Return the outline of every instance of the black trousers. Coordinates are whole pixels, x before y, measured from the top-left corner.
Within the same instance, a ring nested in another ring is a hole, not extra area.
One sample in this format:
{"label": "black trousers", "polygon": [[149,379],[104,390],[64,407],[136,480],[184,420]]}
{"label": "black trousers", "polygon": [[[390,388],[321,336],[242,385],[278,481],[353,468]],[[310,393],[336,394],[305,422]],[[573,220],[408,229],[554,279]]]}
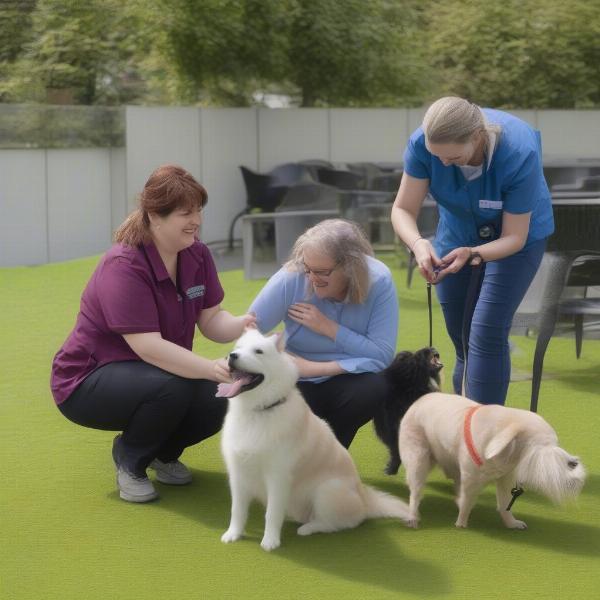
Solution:
{"label": "black trousers", "polygon": [[359,428],[371,420],[379,408],[383,405],[386,395],[390,393],[390,389],[382,373],[361,373],[359,374],[340,374],[320,383],[308,382],[299,382],[298,387],[313,412],[318,416],[328,422],[340,443],[348,449]]}
{"label": "black trousers", "polygon": [[126,361],[107,364],[90,374],[59,408],[63,415],[77,424],[95,429],[123,431],[114,448],[116,460],[128,471],[138,476],[143,476],[148,465],[155,457],[164,462],[175,461],[185,449],[215,434],[221,429],[227,409],[227,400],[215,397],[217,383],[211,381],[187,379],[169,373],[142,361]]}

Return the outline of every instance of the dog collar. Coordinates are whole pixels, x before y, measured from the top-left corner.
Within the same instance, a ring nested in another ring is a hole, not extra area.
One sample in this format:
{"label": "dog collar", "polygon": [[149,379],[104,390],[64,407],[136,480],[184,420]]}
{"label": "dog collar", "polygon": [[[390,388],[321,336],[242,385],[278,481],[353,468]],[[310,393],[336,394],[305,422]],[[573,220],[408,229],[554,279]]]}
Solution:
{"label": "dog collar", "polygon": [[472,435],[471,426],[472,415],[483,405],[477,405],[469,408],[465,414],[463,431],[464,435],[464,439],[469,453],[473,461],[477,466],[481,466],[483,462],[475,447]]}
{"label": "dog collar", "polygon": [[284,403],[287,399],[286,397],[280,399],[269,405],[263,406],[262,407],[255,409],[260,412],[265,411],[267,411],[275,407]]}

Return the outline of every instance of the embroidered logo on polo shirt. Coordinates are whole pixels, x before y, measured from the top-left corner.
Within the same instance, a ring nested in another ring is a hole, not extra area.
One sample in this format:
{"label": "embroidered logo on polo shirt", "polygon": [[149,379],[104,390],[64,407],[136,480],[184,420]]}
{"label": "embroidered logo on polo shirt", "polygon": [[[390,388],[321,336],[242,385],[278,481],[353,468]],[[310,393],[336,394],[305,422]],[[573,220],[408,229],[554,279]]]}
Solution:
{"label": "embroidered logo on polo shirt", "polygon": [[187,297],[191,300],[202,296],[205,294],[205,287],[204,285],[200,285],[198,286],[190,287],[186,292]]}

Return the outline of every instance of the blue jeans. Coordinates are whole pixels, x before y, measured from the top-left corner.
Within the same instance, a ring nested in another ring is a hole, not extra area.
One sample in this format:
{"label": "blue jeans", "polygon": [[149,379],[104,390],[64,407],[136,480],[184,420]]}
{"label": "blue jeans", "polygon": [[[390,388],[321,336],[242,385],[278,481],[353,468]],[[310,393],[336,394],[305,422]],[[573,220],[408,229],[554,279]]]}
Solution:
{"label": "blue jeans", "polygon": [[[449,275],[435,286],[438,298],[443,311],[447,329],[456,350],[456,362],[453,375],[454,392],[461,395],[465,362],[463,348],[463,325],[467,326],[468,352],[465,382],[465,396],[484,404],[505,404],[511,370],[508,337],[514,315],[538,269],[546,247],[546,239],[531,244],[514,255],[485,264],[472,316],[465,309],[472,267],[466,266],[454,275]],[[470,333],[468,330],[470,318]]]}

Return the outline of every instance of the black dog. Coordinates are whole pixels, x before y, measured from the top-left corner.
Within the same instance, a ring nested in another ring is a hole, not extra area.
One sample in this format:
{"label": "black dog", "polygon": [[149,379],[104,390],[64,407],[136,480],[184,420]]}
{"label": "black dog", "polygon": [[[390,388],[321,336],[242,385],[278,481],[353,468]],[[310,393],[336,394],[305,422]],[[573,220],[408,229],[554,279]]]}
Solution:
{"label": "black dog", "polygon": [[408,409],[418,398],[430,392],[437,391],[441,384],[440,372],[443,366],[438,351],[432,347],[426,347],[414,353],[406,351],[398,353],[391,365],[383,372],[391,389],[373,419],[376,432],[381,441],[389,447],[390,458],[385,470],[385,474],[392,475],[397,473],[401,462],[398,445],[399,428],[401,420]]}

